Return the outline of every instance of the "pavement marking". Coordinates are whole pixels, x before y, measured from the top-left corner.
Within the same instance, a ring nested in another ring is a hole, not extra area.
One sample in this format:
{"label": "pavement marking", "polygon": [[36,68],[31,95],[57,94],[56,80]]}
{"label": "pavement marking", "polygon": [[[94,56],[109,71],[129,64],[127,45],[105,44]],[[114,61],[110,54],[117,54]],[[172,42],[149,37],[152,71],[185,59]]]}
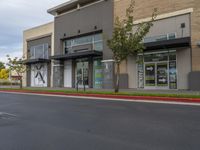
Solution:
{"label": "pavement marking", "polygon": [[179,102],[169,101],[165,101],[159,100],[161,101],[147,100],[143,100],[125,99],[109,98],[92,97],[82,96],[76,96],[64,95],[60,95],[46,94],[30,93],[26,93],[20,92],[22,93],[16,92],[8,92],[0,91],[0,93],[14,94],[23,95],[29,95],[33,96],[33,95],[49,97],[54,97],[71,98],[80,99],[97,100],[112,101],[129,102],[142,103],[146,103],[163,104],[179,105],[194,106],[200,106],[200,103],[195,103]]}
{"label": "pavement marking", "polygon": [[7,115],[11,116],[16,117],[16,115],[9,113],[4,112],[0,112],[0,115]]}
{"label": "pavement marking", "polygon": [[3,112],[0,112],[0,119],[12,119],[17,117],[18,116],[10,113]]}

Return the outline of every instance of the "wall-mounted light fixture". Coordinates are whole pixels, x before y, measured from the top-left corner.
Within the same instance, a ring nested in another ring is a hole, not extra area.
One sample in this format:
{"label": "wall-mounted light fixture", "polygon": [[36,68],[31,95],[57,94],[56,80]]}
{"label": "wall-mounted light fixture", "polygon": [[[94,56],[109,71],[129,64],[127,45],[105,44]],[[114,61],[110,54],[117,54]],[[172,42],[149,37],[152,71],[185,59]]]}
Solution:
{"label": "wall-mounted light fixture", "polygon": [[186,26],[186,24],[185,23],[181,23],[182,34],[182,38],[184,34],[184,29]]}
{"label": "wall-mounted light fixture", "polygon": [[185,23],[181,23],[181,27],[182,29],[186,27]]}
{"label": "wall-mounted light fixture", "polygon": [[94,26],[94,30],[97,30],[97,26]]}

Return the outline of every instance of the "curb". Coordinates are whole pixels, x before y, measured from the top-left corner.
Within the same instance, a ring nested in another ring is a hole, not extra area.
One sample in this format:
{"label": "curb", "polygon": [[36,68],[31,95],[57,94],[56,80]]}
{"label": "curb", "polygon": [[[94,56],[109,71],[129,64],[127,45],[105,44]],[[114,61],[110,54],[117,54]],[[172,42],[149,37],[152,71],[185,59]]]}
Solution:
{"label": "curb", "polygon": [[21,93],[38,94],[54,95],[67,96],[74,96],[87,97],[104,98],[117,99],[134,100],[142,100],[157,101],[172,102],[176,102],[193,103],[200,103],[200,98],[183,98],[165,97],[147,96],[133,96],[119,95],[115,95],[97,94],[84,94],[78,93],[74,94],[74,93],[71,94],[59,92],[38,92],[34,91],[18,90],[0,90],[0,92],[4,92],[13,93],[13,92],[17,93]]}

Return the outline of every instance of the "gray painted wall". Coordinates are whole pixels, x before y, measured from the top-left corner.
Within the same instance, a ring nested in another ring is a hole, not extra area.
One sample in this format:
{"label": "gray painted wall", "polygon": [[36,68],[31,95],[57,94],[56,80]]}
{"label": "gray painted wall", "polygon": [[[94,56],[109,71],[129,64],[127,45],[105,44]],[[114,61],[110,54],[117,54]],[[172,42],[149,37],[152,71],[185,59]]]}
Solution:
{"label": "gray painted wall", "polygon": [[[113,25],[113,0],[106,0],[108,1],[103,1],[99,3],[81,9],[76,11],[59,16],[55,18],[55,55],[63,54],[62,43],[61,39],[63,39],[64,37],[64,33],[66,34],[66,38],[68,37],[77,36],[83,34],[93,32],[95,31],[94,27],[97,26],[97,30],[103,30],[104,34],[105,37],[109,37],[112,35]],[[106,39],[105,38],[104,47],[104,51],[103,49],[104,54],[103,59],[108,59],[112,58],[112,54],[111,50],[109,50],[106,43]],[[80,30],[80,34],[78,32],[78,30]]]}
{"label": "gray painted wall", "polygon": [[194,71],[196,72],[191,72],[189,75],[189,89],[195,91],[200,91],[200,79],[199,81],[200,76],[200,72],[198,71]]}
{"label": "gray painted wall", "polygon": [[[113,26],[113,18],[114,14],[113,5],[113,0],[106,0],[108,1],[103,1],[75,11],[68,13],[55,17],[55,44],[54,42],[55,55],[59,55],[64,53],[63,50],[63,44],[62,39],[64,38],[68,38],[76,36],[81,36],[79,35],[84,34],[91,33],[97,31],[102,30],[105,38],[104,43],[103,50],[103,59],[112,59],[112,54],[111,50],[107,47],[107,40],[106,38],[108,38],[112,36]],[[63,72],[57,73],[54,72],[53,83],[54,81],[54,86],[63,86],[62,82],[63,80]],[[74,64],[73,67],[73,87],[75,87],[75,73]],[[58,85],[58,81],[57,83],[58,78],[60,78],[60,85]],[[90,87],[92,87],[92,82],[91,83]],[[94,29],[96,25],[97,29]],[[61,68],[60,71],[64,71]],[[57,77],[59,73],[60,77]],[[90,78],[92,76],[90,73]],[[80,33],[78,32],[80,29]],[[63,35],[66,34],[65,36]]]}
{"label": "gray painted wall", "polygon": [[187,49],[178,49],[177,52],[177,63],[178,79],[178,89],[188,89],[189,87],[189,83],[188,78],[189,74],[191,71],[191,49],[189,48]]}

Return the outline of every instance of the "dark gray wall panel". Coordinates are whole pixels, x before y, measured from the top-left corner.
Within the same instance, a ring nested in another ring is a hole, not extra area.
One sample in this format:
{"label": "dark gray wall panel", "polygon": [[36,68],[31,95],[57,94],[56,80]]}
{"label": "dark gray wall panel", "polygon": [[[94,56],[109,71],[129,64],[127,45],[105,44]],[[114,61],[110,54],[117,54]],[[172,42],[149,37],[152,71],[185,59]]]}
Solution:
{"label": "dark gray wall panel", "polygon": [[200,91],[200,71],[196,71],[198,72],[191,72],[189,75],[189,89],[192,90],[196,91]]}
{"label": "dark gray wall panel", "polygon": [[128,89],[129,88],[128,79],[128,74],[120,74],[119,83],[119,88],[122,89]]}
{"label": "dark gray wall panel", "polygon": [[[95,31],[94,27],[97,26],[97,30],[103,30],[104,37],[106,37],[104,42],[103,59],[108,59],[112,58],[112,53],[107,46],[106,41],[108,37],[111,37],[113,29],[113,0],[107,0],[84,8],[76,11],[59,16],[55,18],[55,55],[58,55],[63,53],[62,46],[63,48],[61,39],[63,39],[64,38],[64,34],[66,34],[65,38],[72,37],[73,36],[77,36],[81,34],[90,33]],[[80,33],[78,33],[78,30],[80,30]]]}

